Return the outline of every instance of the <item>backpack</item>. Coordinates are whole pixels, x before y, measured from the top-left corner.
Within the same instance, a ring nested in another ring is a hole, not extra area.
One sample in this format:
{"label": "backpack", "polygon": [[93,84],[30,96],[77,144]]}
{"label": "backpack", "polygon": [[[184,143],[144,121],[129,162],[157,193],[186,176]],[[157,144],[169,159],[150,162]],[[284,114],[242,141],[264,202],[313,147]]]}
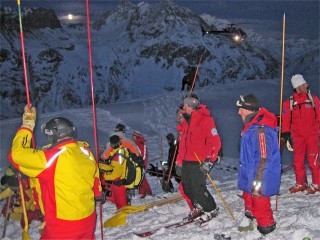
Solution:
{"label": "backpack", "polygon": [[[314,110],[314,111],[316,115],[316,110],[314,100],[311,94],[310,90],[308,90],[307,93],[309,100],[306,100],[305,103],[296,104],[298,103],[294,101],[294,97],[291,95],[289,99],[290,99],[290,111],[292,112],[294,106],[302,104],[310,104],[310,102]],[[292,113],[291,116],[290,122],[292,123]]]}
{"label": "backpack", "polygon": [[[310,90],[308,90],[307,93],[309,99],[308,101],[307,99],[305,103],[311,103],[312,106],[315,110],[315,104],[312,96]],[[296,101],[295,103],[294,100],[293,96],[290,96],[290,110],[292,111],[294,105],[297,105]]]}
{"label": "backpack", "polygon": [[[128,149],[121,147],[117,149],[114,149],[110,154],[110,156],[108,160],[107,159],[107,164],[110,164],[114,157],[118,156],[126,160],[123,164],[125,164],[124,171],[125,171],[122,177],[119,181],[115,181],[114,184],[117,185],[123,185],[127,188],[131,189],[135,189],[139,187],[141,183],[144,176],[144,163],[142,157],[137,155],[133,153]],[[99,164],[100,170],[104,171],[104,167],[101,166],[101,161]]]}

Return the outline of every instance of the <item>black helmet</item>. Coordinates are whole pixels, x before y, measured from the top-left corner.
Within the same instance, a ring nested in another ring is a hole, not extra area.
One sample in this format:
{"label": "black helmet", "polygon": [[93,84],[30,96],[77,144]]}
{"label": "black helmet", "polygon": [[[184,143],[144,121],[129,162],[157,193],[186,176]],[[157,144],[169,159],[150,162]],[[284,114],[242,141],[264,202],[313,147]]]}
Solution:
{"label": "black helmet", "polygon": [[72,122],[67,119],[63,117],[58,117],[50,120],[46,123],[41,126],[41,129],[43,133],[47,135],[50,143],[53,144],[55,143],[60,139],[67,137],[74,138],[75,128],[72,123]]}

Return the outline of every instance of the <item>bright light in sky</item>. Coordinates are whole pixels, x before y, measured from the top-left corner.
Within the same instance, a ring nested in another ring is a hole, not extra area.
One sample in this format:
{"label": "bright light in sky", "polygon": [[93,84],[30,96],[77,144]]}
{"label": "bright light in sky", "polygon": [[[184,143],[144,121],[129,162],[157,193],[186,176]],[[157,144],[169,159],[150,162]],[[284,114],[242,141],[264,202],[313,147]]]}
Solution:
{"label": "bright light in sky", "polygon": [[68,14],[68,19],[71,20],[73,19],[73,15],[72,14]]}

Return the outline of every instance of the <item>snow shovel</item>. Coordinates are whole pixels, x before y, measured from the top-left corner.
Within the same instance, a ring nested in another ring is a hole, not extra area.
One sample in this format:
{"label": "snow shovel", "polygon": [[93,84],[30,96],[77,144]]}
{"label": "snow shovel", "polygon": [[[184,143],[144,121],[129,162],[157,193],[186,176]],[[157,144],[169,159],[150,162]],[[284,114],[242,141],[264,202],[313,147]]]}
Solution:
{"label": "snow shovel", "polygon": [[168,198],[153,202],[145,205],[139,206],[137,206],[127,205],[118,210],[113,217],[104,222],[104,228],[108,228],[122,226],[126,224],[126,218],[127,214],[137,212],[143,211],[154,206],[159,206],[167,204],[176,202],[182,200],[183,198],[179,193],[178,195]]}

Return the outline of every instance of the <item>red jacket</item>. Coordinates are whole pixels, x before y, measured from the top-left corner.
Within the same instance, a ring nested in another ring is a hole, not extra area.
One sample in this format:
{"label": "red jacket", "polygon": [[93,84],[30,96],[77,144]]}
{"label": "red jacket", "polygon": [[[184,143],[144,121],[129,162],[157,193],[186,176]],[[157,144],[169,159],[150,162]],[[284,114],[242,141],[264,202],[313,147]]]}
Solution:
{"label": "red jacket", "polygon": [[210,115],[210,111],[206,107],[206,106],[201,104],[198,110],[192,112],[190,124],[186,121],[179,125],[178,129],[181,129],[180,134],[179,153],[177,159],[177,164],[181,164],[182,160],[187,161],[198,161],[195,155],[196,154],[201,161],[203,161],[207,158],[209,158],[213,161],[217,160],[218,153],[221,147],[221,141],[218,133],[216,127],[215,123],[213,119]]}
{"label": "red jacket", "polygon": [[294,105],[292,111],[290,109],[290,98],[285,101],[283,105],[282,128],[282,132],[290,132],[296,136],[308,136],[316,134],[317,136],[319,133],[319,125],[320,119],[319,115],[320,109],[320,104],[319,100],[317,96],[313,96],[314,103],[315,109],[309,101],[308,93],[297,94],[299,93],[294,93],[293,98]]}
{"label": "red jacket", "polygon": [[146,169],[148,166],[148,152],[146,147],[145,138],[142,136],[138,136],[140,137],[135,137],[138,139],[135,142],[135,143],[137,146],[144,161],[144,165]]}

